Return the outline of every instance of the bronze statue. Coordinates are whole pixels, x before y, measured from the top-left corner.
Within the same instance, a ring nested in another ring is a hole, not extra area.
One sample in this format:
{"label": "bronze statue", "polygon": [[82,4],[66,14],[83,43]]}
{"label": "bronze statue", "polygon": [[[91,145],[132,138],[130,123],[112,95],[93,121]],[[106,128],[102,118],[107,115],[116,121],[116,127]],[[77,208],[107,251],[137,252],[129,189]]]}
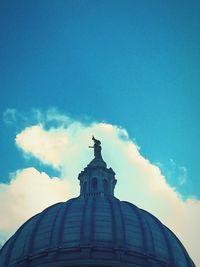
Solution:
{"label": "bronze statue", "polygon": [[102,159],[101,152],[102,147],[101,149],[101,144],[100,140],[95,139],[93,135],[92,137],[93,142],[94,140],[94,146],[89,146],[89,148],[94,148],[94,155],[95,159]]}

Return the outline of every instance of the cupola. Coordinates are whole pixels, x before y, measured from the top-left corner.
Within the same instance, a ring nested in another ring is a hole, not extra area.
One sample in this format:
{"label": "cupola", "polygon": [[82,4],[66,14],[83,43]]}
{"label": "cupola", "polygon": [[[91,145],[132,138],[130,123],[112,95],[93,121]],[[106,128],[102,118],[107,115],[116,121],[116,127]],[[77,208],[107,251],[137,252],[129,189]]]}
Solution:
{"label": "cupola", "polygon": [[107,166],[101,155],[101,150],[102,150],[100,141],[94,138],[94,135],[92,138],[94,145],[89,147],[94,149],[94,158],[80,174],[79,174],[78,178],[80,181],[80,196],[83,197],[91,197],[100,196],[104,197],[106,195],[110,195],[114,196],[114,189],[117,181],[115,178],[115,172],[111,169],[113,168],[107,168]]}

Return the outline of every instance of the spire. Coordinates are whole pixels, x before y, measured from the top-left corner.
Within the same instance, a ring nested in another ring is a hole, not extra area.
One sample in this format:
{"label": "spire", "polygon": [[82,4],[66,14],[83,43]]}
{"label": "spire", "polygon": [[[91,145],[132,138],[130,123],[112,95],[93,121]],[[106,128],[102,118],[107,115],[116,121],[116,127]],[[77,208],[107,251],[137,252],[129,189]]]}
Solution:
{"label": "spire", "polygon": [[107,168],[107,164],[106,163],[103,159],[101,153],[102,148],[101,147],[101,142],[98,140],[93,136],[92,139],[94,143],[94,145],[88,147],[94,149],[94,158],[87,166],[79,175],[78,178],[80,181],[80,196],[85,197],[97,196],[114,195],[114,189],[117,181],[115,178],[115,174],[112,168]]}

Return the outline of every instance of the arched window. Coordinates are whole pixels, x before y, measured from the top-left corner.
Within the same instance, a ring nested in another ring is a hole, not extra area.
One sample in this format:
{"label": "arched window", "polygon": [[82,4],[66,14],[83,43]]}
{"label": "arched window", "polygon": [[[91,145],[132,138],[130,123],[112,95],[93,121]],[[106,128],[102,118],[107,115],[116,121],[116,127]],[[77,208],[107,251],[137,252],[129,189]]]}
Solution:
{"label": "arched window", "polygon": [[108,193],[108,183],[106,179],[103,180],[103,185],[104,193]]}
{"label": "arched window", "polygon": [[97,191],[97,178],[93,178],[92,181],[92,191],[95,192]]}

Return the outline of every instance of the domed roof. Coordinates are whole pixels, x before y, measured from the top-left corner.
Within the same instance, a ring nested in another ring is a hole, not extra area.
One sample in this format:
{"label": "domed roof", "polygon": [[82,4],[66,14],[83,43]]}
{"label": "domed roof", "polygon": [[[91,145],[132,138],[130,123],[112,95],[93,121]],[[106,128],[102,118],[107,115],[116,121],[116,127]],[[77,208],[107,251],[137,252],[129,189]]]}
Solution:
{"label": "domed roof", "polygon": [[189,267],[194,265],[183,246],[175,235],[154,216],[130,203],[124,201],[120,201],[116,198],[112,196],[83,197],[73,198],[64,203],[58,203],[46,209],[39,214],[33,217],[24,224],[18,230],[9,240],[5,245],[1,252],[0,261],[0,266],[33,266],[81,266],[85,264],[89,266],[120,266],[123,262],[123,266],[155,266],[160,266]]}
{"label": "domed roof", "polygon": [[114,188],[116,183],[114,170],[107,168],[105,163],[98,153],[95,157],[79,176],[80,184],[81,188],[79,197],[71,199],[66,202],[56,204],[46,209],[42,212],[34,216],[21,226],[17,231],[5,244],[0,253],[0,266],[4,267],[25,266],[39,266],[43,267],[74,266],[118,266],[122,267],[140,266],[191,267],[195,266],[185,249],[177,237],[153,215],[145,211],[126,201],[121,201],[114,197]]}

